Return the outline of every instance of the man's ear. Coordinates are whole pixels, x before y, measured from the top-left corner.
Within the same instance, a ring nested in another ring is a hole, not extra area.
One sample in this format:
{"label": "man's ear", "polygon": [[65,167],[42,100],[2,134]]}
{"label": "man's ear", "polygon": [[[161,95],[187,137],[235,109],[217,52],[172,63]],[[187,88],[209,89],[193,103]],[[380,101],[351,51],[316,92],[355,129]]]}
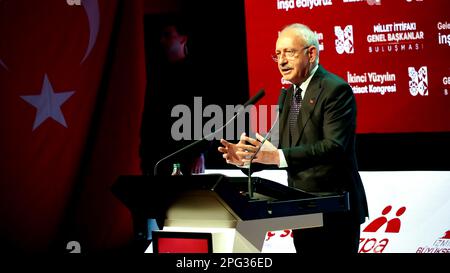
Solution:
{"label": "man's ear", "polygon": [[318,49],[314,46],[312,46],[308,48],[308,54],[309,62],[312,63],[317,59],[317,51]]}

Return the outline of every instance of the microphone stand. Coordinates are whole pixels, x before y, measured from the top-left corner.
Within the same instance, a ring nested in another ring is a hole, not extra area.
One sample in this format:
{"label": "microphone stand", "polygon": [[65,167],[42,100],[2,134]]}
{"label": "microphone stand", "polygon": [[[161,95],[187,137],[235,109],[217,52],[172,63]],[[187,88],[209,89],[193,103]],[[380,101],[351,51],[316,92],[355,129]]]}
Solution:
{"label": "microphone stand", "polygon": [[287,89],[283,88],[282,87],[278,102],[278,107],[277,116],[274,123],[264,138],[261,142],[261,144],[257,150],[252,156],[249,163],[248,174],[248,193],[251,200],[253,197],[253,187],[251,179],[251,168],[252,162],[256,155],[260,150],[265,142],[268,138],[272,132],[273,129],[277,123],[279,119],[280,113],[282,112],[285,98],[286,98],[287,93]]}
{"label": "microphone stand", "polygon": [[257,154],[261,149],[266,140],[269,138],[273,129],[278,122],[280,111],[277,111],[277,116],[272,126],[266,135],[261,142],[261,144],[256,151],[252,156],[250,159],[249,163],[248,174],[248,191],[250,199],[253,199],[253,185],[251,179],[251,167],[253,159],[255,158]]}

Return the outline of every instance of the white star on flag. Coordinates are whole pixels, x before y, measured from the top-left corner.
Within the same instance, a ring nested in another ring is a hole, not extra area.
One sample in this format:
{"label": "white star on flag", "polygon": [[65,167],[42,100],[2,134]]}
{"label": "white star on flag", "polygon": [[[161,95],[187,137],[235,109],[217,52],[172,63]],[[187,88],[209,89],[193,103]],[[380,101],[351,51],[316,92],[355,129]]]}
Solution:
{"label": "white star on flag", "polygon": [[51,84],[48,79],[47,74],[45,74],[43,83],[40,95],[35,95],[21,96],[21,98],[33,106],[36,107],[37,111],[35,119],[33,126],[33,131],[42,123],[49,117],[58,122],[67,128],[67,125],[63,114],[60,107],[65,101],[73,95],[74,91],[70,91],[55,93]]}

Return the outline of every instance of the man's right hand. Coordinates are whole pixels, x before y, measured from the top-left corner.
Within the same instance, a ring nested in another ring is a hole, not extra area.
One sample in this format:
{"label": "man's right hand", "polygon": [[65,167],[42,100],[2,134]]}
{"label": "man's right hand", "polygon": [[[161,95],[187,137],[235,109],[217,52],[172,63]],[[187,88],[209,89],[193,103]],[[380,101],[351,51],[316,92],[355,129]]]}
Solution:
{"label": "man's right hand", "polygon": [[[218,147],[218,151],[222,153],[223,153],[223,157],[226,161],[228,164],[232,164],[238,166],[243,166],[244,164],[243,158],[239,157],[237,153],[239,151],[241,151],[241,149],[237,147],[237,144],[234,144],[227,141],[223,139],[219,140],[223,146],[224,147]],[[245,133],[242,133],[240,139],[241,140],[237,143],[242,145],[245,144]]]}

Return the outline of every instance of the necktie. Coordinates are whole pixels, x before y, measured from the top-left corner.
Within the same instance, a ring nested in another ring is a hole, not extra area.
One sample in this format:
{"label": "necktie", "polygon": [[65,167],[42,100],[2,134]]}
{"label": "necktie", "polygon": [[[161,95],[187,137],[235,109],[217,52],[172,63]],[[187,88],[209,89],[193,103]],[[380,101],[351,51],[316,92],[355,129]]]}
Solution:
{"label": "necktie", "polygon": [[295,133],[296,127],[300,109],[301,108],[302,98],[301,94],[302,90],[300,88],[296,88],[293,99],[292,99],[290,111],[289,116],[289,122],[291,138]]}

